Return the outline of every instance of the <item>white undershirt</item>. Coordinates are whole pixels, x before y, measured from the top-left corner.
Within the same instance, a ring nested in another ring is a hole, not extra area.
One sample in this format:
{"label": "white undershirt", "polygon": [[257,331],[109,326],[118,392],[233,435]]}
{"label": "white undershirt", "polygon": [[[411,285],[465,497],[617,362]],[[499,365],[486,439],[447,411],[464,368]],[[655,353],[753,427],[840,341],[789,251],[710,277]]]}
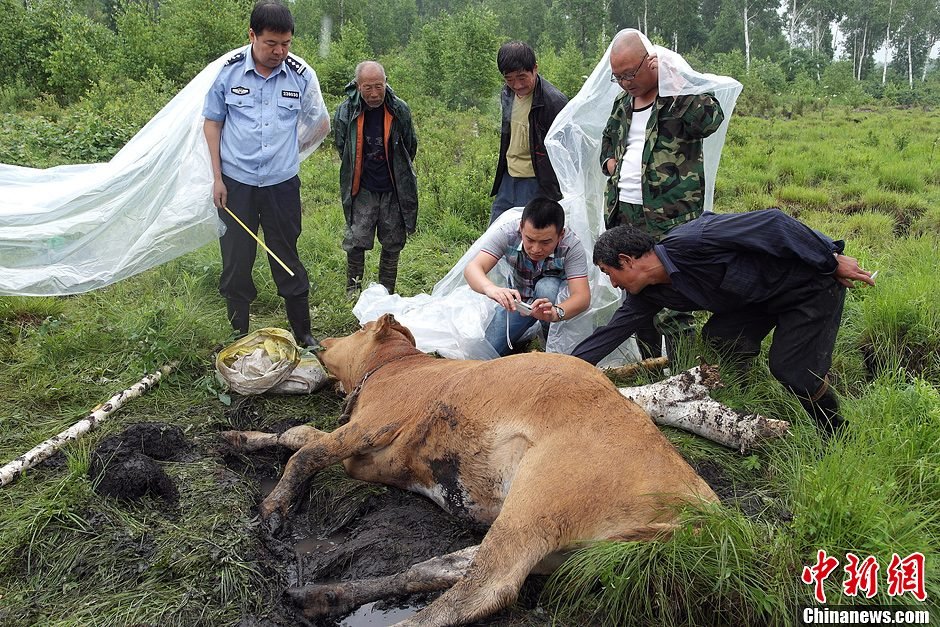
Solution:
{"label": "white undershirt", "polygon": [[620,201],[639,205],[643,205],[643,198],[641,180],[643,150],[645,145],[646,130],[652,109],[652,103],[640,111],[634,109],[628,134],[627,149],[621,161],[620,175],[618,184]]}

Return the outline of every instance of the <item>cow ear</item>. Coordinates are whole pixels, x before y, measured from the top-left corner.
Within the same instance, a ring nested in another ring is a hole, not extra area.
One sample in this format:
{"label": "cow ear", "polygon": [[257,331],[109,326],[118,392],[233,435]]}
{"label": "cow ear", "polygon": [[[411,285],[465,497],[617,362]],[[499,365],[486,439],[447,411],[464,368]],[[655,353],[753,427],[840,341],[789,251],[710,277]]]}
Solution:
{"label": "cow ear", "polygon": [[398,332],[405,336],[412,345],[416,347],[416,342],[414,337],[410,330],[405,327],[395,319],[391,313],[382,315],[376,322],[373,331],[375,338],[380,340],[385,338],[392,332]]}
{"label": "cow ear", "polygon": [[393,315],[388,313],[381,316],[376,322],[373,331],[374,336],[378,339],[381,339],[388,335],[393,325],[397,324]]}
{"label": "cow ear", "polygon": [[401,333],[408,339],[412,346],[416,346],[416,341],[413,335],[409,329],[393,319],[392,328],[397,331]]}

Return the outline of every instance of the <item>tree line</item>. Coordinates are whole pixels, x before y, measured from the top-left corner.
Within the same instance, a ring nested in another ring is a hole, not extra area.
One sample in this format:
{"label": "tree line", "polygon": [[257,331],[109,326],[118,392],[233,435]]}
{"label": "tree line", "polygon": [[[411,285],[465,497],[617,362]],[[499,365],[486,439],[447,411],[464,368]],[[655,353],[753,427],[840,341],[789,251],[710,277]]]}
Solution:
{"label": "tree line", "polygon": [[[637,26],[655,41],[683,53],[695,68],[733,75],[746,85],[744,106],[761,110],[761,101],[789,91],[807,97],[888,98],[898,103],[940,101],[936,63],[928,54],[940,39],[940,0],[782,0],[725,0],[481,0],[469,2],[450,0],[288,0],[296,20],[295,50],[316,68],[326,95],[339,98],[357,60],[378,57],[389,67],[391,80],[402,93],[435,97],[454,108],[480,106],[491,100],[501,81],[495,68],[495,50],[508,38],[527,40],[537,49],[541,71],[567,93],[573,96],[618,29]],[[128,85],[148,85],[149,91],[172,92],[225,50],[244,44],[252,0],[0,0],[10,26],[0,32],[0,51],[8,62],[0,67],[0,110],[12,111],[43,95],[64,106],[95,94],[124,93]],[[882,67],[875,62],[875,53],[886,48],[889,62]],[[843,43],[838,57],[833,34]]]}

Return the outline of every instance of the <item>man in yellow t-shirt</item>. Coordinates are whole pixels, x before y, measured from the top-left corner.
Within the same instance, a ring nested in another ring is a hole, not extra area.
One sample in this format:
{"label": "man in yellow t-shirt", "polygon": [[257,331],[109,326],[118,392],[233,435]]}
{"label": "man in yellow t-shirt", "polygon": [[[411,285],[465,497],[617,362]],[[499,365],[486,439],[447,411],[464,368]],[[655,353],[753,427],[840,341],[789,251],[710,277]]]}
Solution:
{"label": "man in yellow t-shirt", "polygon": [[525,206],[533,197],[540,196],[556,201],[561,199],[559,185],[544,146],[545,135],[557,115],[568,102],[567,97],[548,81],[539,75],[534,52],[527,44],[516,40],[501,45],[497,57],[497,66],[505,81],[501,96],[502,121],[500,154],[491,195],[495,196],[491,210],[490,225],[508,208]]}

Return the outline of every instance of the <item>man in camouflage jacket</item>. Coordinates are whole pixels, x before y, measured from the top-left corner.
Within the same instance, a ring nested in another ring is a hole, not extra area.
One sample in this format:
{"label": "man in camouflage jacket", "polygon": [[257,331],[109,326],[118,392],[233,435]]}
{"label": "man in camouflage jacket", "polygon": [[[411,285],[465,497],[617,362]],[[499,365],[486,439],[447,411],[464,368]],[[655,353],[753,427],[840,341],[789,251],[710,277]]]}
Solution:
{"label": "man in camouflage jacket", "polygon": [[[607,228],[629,223],[647,232],[658,240],[675,226],[692,220],[702,214],[705,184],[704,175],[703,140],[716,131],[725,117],[716,98],[712,94],[658,96],[658,60],[655,52],[649,52],[637,33],[629,32],[618,36],[613,43],[610,58],[612,72],[611,81],[619,84],[624,91],[615,99],[610,117],[603,131],[600,160],[602,170],[609,177],[605,196]],[[657,318],[656,327],[666,335],[667,352],[673,353],[676,337],[693,333],[692,315],[666,310]],[[662,340],[656,328],[650,327],[636,331],[642,358],[659,355]]]}
{"label": "man in camouflage jacket", "polygon": [[[701,214],[704,192],[703,140],[718,129],[724,118],[720,105],[711,94],[659,97],[658,92],[658,67],[655,53],[647,53],[638,37],[631,41],[629,32],[616,41],[611,53],[612,81],[618,82],[624,91],[615,100],[610,117],[603,131],[600,164],[609,178],[606,192],[607,228],[629,222],[659,238],[675,225],[690,221]],[[627,173],[622,170],[627,153],[634,111],[648,109],[649,113],[642,144],[638,171]],[[620,178],[626,174],[639,178],[643,203],[621,203]],[[631,208],[622,204],[639,205]]]}

